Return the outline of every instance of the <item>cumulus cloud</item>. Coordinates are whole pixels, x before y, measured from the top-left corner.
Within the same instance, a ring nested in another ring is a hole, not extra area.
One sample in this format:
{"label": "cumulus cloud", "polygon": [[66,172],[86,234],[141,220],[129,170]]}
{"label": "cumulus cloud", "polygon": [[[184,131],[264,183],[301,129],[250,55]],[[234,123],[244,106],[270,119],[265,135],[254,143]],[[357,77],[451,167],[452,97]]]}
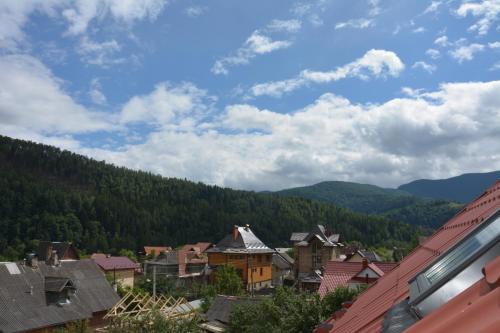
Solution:
{"label": "cumulus cloud", "polygon": [[485,47],[484,45],[476,43],[472,43],[472,44],[460,46],[455,49],[450,51],[450,53],[451,57],[458,61],[459,63],[463,63],[465,61],[470,61],[474,58],[475,54],[484,51]]}
{"label": "cumulus cloud", "polygon": [[197,6],[190,6],[185,9],[185,11],[186,15],[191,18],[195,18],[200,16],[204,14],[207,10],[207,7]]}
{"label": "cumulus cloud", "polygon": [[414,33],[421,33],[426,32],[426,28],[422,27],[418,27],[414,29],[411,31]]}
{"label": "cumulus cloud", "polygon": [[389,76],[396,77],[404,70],[404,64],[394,52],[390,51],[372,49],[367,52],[360,58],[352,62],[331,71],[324,72],[320,71],[304,70],[297,76],[293,78],[285,80],[263,83],[254,85],[250,90],[250,94],[255,97],[265,95],[275,97],[279,97],[286,93],[293,91],[309,83],[327,83],[353,77],[366,80],[372,77],[376,78]]}
{"label": "cumulus cloud", "polygon": [[209,110],[210,104],[214,101],[214,97],[208,95],[206,91],[198,88],[194,85],[190,83],[184,83],[176,86],[166,82],[158,84],[151,93],[144,95],[134,96],[123,106],[120,117],[121,124],[142,123],[146,123],[154,125],[158,127],[166,127],[174,125],[178,125],[181,121],[188,120],[184,123],[187,124],[192,120],[190,118],[197,119]]}
{"label": "cumulus cloud", "polygon": [[270,190],[313,183],[322,180],[347,180],[394,186],[412,179],[424,177],[438,178],[473,171],[483,171],[500,168],[500,154],[498,150],[500,119],[500,81],[443,84],[437,91],[419,92],[412,97],[398,98],[378,104],[358,104],[328,92],[309,105],[292,113],[284,114],[246,104],[228,106],[220,117],[213,119],[208,129],[203,121],[186,132],[166,128],[152,133],[144,143],[124,146],[120,151],[86,150],[88,154],[121,165],[148,170],[168,176],[181,177],[231,187],[259,190]]}
{"label": "cumulus cloud", "polygon": [[275,19],[268,24],[267,28],[272,31],[277,31],[281,32],[282,31],[287,32],[294,33],[300,30],[302,25],[301,21],[296,19],[285,20],[281,20]]}
{"label": "cumulus cloud", "polygon": [[486,35],[489,31],[492,25],[499,19],[500,13],[500,0],[481,0],[483,1],[469,2],[462,3],[456,12],[460,17],[465,17],[469,15],[469,14],[478,19],[473,25],[469,27],[469,31],[475,31],[479,35]]}
{"label": "cumulus cloud", "polygon": [[412,66],[413,69],[418,68],[423,70],[431,74],[437,69],[436,65],[431,64],[427,63],[424,61],[416,61]]}
{"label": "cumulus cloud", "polygon": [[434,41],[434,45],[435,44],[442,47],[446,47],[452,44],[448,41],[448,37],[445,35],[444,35],[439,37]]}
{"label": "cumulus cloud", "polygon": [[101,20],[107,16],[111,17],[115,20],[131,25],[137,21],[148,19],[152,21],[156,19],[168,3],[168,0],[143,0],[139,1],[133,0],[76,0],[72,6],[63,10],[62,15],[67,21],[69,25],[67,30],[67,34],[72,35],[77,35],[85,33],[91,20]]}
{"label": "cumulus cloud", "polygon": [[436,59],[440,58],[441,54],[439,50],[433,49],[429,49],[426,51],[426,55],[433,59]]}
{"label": "cumulus cloud", "polygon": [[55,76],[47,67],[34,57],[23,55],[10,55],[0,57],[0,73],[2,73],[2,80],[0,80],[0,123],[5,127],[16,128],[39,133],[50,133],[55,135],[88,132],[113,129],[112,125],[101,114],[89,111],[83,106],[74,101],[63,89],[63,82]]}
{"label": "cumulus cloud", "polygon": [[107,99],[105,95],[102,92],[102,87],[100,82],[99,79],[95,78],[93,80],[92,78],[90,85],[90,89],[88,93],[91,100],[94,104],[100,105],[104,105],[107,103]]}
{"label": "cumulus cloud", "polygon": [[122,57],[117,56],[117,54],[121,49],[121,45],[114,39],[102,42],[98,42],[92,40],[85,35],[80,41],[80,42],[76,49],[77,53],[81,56],[81,60],[89,64],[98,66],[106,68],[112,65],[123,63],[127,60]]}
{"label": "cumulus cloud", "polygon": [[286,40],[274,40],[257,30],[252,33],[252,34],[245,42],[243,46],[238,49],[234,54],[217,60],[211,69],[212,73],[218,75],[223,74],[225,75],[229,73],[229,67],[247,64],[258,55],[269,53],[278,50],[287,48],[291,46],[293,42]]}
{"label": "cumulus cloud", "polygon": [[352,19],[344,22],[340,22],[335,25],[335,30],[346,28],[361,29],[365,29],[371,27],[375,25],[375,23],[373,19],[361,18],[359,19]]}

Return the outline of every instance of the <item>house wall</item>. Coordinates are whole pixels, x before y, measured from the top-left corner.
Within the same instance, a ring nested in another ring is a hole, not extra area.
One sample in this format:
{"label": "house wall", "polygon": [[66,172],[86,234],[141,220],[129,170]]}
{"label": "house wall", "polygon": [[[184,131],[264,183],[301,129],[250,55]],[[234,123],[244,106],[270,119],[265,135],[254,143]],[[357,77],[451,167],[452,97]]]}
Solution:
{"label": "house wall", "polygon": [[69,247],[66,252],[63,256],[63,258],[59,258],[59,259],[64,260],[72,259],[74,260],[78,260],[79,258],[79,257],[76,251],[73,247],[74,246],[69,246]]}
{"label": "house wall", "polygon": [[[312,241],[307,247],[301,246],[295,247],[295,253],[297,253],[296,257],[295,266],[296,273],[309,273],[313,271],[312,262]],[[336,247],[322,247],[320,251],[321,251],[321,262],[322,266],[326,266],[329,261],[334,260],[338,260],[340,252]]]}
{"label": "house wall", "polygon": [[236,268],[246,286],[252,283],[260,283],[261,285],[265,282],[269,281],[269,285],[272,280],[272,254],[237,254],[215,253],[208,253],[208,262],[210,266],[214,266],[226,264],[230,265]]}
{"label": "house wall", "polygon": [[123,286],[133,288],[134,284],[134,276],[135,270],[133,269],[126,269],[122,270],[115,270],[107,271],[105,272],[111,281],[114,279]]}

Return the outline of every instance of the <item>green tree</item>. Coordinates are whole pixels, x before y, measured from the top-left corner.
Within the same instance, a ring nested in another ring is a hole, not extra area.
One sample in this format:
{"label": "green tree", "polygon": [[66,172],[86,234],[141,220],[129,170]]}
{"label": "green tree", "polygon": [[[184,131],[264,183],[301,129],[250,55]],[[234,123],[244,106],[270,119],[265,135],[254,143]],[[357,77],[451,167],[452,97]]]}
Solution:
{"label": "green tree", "polygon": [[216,268],[214,279],[215,281],[215,289],[218,294],[231,295],[241,295],[243,292],[243,283],[236,270],[233,266],[229,265],[221,265]]}
{"label": "green tree", "polygon": [[357,289],[352,289],[346,286],[340,286],[332,292],[328,292],[321,301],[322,303],[322,316],[326,318],[342,308],[342,303],[353,300],[360,292],[366,288],[365,286],[356,288]]}

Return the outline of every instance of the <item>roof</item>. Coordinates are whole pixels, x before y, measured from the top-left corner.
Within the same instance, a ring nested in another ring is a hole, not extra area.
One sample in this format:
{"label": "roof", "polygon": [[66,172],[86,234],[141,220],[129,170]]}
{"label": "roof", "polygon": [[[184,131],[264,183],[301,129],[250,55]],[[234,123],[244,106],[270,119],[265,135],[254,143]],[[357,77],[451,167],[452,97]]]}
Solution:
{"label": "roof", "polygon": [[209,322],[216,321],[226,324],[229,322],[230,315],[234,308],[239,305],[254,304],[261,301],[259,298],[243,298],[232,296],[226,296],[218,295],[213,301],[208,311],[206,312],[205,317]]}
{"label": "roof", "polygon": [[284,270],[291,269],[293,265],[293,262],[291,263],[286,259],[279,253],[273,253],[272,260],[272,264],[282,270]]}
{"label": "roof", "polygon": [[371,262],[380,262],[383,260],[373,251],[361,250],[357,251],[360,253],[362,257],[366,258]]}
{"label": "roof", "polygon": [[50,292],[61,292],[64,288],[68,287],[72,288],[74,287],[73,283],[69,278],[65,277],[60,277],[46,276],[45,279],[45,291]]}
{"label": "roof", "polygon": [[[36,253],[38,260],[44,261],[48,260],[50,255],[51,255],[51,251],[55,250],[57,254],[59,259],[63,259],[69,248],[73,247],[72,243],[66,242],[58,242],[44,241],[40,241]],[[74,251],[75,255],[79,258],[77,253],[78,252]]]}
{"label": "roof", "polygon": [[146,255],[150,255],[154,252],[156,257],[157,256],[161,253],[167,251],[171,251],[172,249],[171,247],[163,246],[144,246],[144,251]]}
{"label": "roof", "polygon": [[[7,333],[25,331],[62,324],[71,321],[91,318],[93,313],[108,310],[120,299],[105,278],[104,274],[91,259],[74,261],[62,261],[60,266],[54,267],[48,265],[43,262],[38,263],[38,269],[14,263],[8,263],[12,265],[16,265],[18,269],[13,275],[5,264],[0,264],[0,332]],[[70,280],[76,288],[76,294],[70,297],[71,302],[62,306],[55,304],[47,304],[46,288],[53,291],[61,287],[63,282]],[[46,285],[47,277],[52,281]]]}
{"label": "roof", "polygon": [[[329,261],[325,268],[322,281],[318,292],[322,298],[326,293],[334,290],[341,286],[346,286],[350,280],[363,270],[363,262]],[[386,262],[384,263],[372,263],[367,266],[380,276],[384,275],[397,267],[398,263]]]}
{"label": "roof", "polygon": [[430,237],[401,261],[398,267],[386,274],[373,285],[358,297],[354,303],[342,317],[334,322],[334,328],[329,332],[336,333],[347,332],[351,333],[362,332],[381,332],[385,313],[394,305],[409,297],[409,287],[408,282],[424,268],[436,259],[442,253],[460,241],[473,230],[500,208],[500,181],[497,182],[452,218]]}
{"label": "roof", "polygon": [[301,246],[307,246],[312,239],[316,239],[320,240],[323,244],[323,246],[334,246],[338,243],[340,236],[339,234],[332,234],[327,236],[326,228],[322,225],[315,225],[310,232],[296,232],[292,233],[290,241],[297,243],[294,245]]}
{"label": "roof", "polygon": [[211,253],[215,253],[219,252],[226,253],[273,253],[274,251],[265,245],[252,231],[249,227],[243,227],[235,226],[231,233],[227,235],[214,247],[209,248],[204,252]]}
{"label": "roof", "polygon": [[187,244],[182,247],[182,250],[188,251],[193,250],[199,252],[203,252],[207,249],[212,245],[212,243],[206,242],[198,242],[195,244]]}
{"label": "roof", "polygon": [[107,271],[117,269],[117,270],[130,269],[136,269],[139,265],[127,257],[123,256],[119,256],[115,257],[111,256],[112,257],[106,257],[104,258],[100,257],[92,259],[104,270]]}

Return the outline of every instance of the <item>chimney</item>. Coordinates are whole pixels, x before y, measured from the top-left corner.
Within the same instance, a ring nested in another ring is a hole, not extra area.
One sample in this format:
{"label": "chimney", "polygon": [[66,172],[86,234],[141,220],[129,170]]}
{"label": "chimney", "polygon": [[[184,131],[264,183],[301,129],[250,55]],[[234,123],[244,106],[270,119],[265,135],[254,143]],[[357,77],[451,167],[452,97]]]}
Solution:
{"label": "chimney", "polygon": [[367,258],[363,258],[362,261],[362,265],[363,269],[367,267],[368,265],[368,260]]}
{"label": "chimney", "polygon": [[53,250],[51,255],[49,259],[49,264],[52,266],[59,266],[60,264],[58,257],[57,251],[55,250]]}
{"label": "chimney", "polygon": [[35,254],[33,253],[28,254],[26,264],[26,265],[33,268],[37,268],[38,266],[38,260]]}
{"label": "chimney", "polygon": [[235,225],[233,227],[232,236],[233,234],[233,239],[236,240],[238,236],[238,227],[239,226]]}

